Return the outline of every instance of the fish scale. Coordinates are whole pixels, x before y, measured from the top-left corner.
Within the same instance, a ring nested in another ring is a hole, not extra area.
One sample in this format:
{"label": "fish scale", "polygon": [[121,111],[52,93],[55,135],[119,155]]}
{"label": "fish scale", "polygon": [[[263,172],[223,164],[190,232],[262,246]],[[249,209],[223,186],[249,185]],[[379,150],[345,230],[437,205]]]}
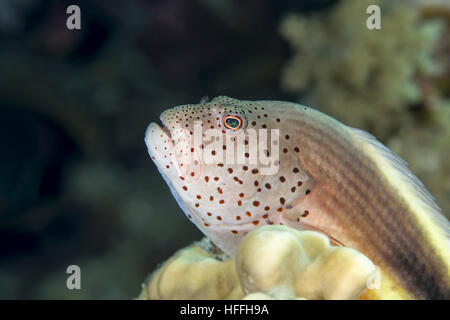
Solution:
{"label": "fish scale", "polygon": [[[276,101],[243,101],[226,97],[218,97],[209,102],[193,105],[185,105],[169,109],[161,114],[162,127],[154,123],[149,125],[145,139],[149,153],[185,214],[207,237],[226,253],[233,256],[240,241],[250,230],[265,224],[284,224],[300,230],[315,230],[328,235],[333,244],[355,248],[369,257],[380,268],[382,276],[381,288],[366,294],[367,298],[449,298],[449,253],[448,248],[449,224],[423,185],[407,168],[406,163],[367,133],[349,127],[311,108],[292,103]],[[256,134],[257,148],[254,141],[252,134]]]}

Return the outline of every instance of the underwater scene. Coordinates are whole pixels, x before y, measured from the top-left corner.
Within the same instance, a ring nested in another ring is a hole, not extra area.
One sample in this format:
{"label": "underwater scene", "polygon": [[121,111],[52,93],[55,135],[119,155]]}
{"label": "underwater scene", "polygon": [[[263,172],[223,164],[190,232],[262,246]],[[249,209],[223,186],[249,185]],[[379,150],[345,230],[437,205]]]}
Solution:
{"label": "underwater scene", "polygon": [[331,300],[450,299],[450,1],[443,0],[143,0],[0,0],[0,300],[42,299],[237,300]]}

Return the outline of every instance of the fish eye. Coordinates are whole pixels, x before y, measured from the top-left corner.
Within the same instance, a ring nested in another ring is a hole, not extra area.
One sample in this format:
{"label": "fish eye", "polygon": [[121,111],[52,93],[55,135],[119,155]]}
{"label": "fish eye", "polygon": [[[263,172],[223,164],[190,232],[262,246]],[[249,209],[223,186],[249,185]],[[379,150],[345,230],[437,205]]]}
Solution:
{"label": "fish eye", "polygon": [[235,131],[241,128],[242,128],[244,122],[242,118],[239,116],[231,114],[224,116],[223,119],[223,125],[228,129]]}

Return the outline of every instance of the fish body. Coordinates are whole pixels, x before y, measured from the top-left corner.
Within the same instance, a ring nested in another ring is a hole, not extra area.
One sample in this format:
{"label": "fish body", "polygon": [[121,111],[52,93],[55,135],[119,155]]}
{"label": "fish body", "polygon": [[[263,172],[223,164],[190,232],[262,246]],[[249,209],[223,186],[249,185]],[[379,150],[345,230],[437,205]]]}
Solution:
{"label": "fish body", "polygon": [[368,290],[364,298],[401,299],[450,299],[449,223],[423,185],[408,169],[406,163],[366,132],[349,127],[318,111],[298,104],[278,101],[243,101],[226,97],[218,97],[209,102],[193,105],[185,105],[169,109],[161,115],[162,127],[154,123],[149,124],[145,139],[149,153],[187,217],[213,242],[232,257],[241,239],[252,229],[267,224],[281,224],[302,230],[315,230],[326,234],[334,244],[348,246],[366,254],[381,270],[381,287],[377,290]]}

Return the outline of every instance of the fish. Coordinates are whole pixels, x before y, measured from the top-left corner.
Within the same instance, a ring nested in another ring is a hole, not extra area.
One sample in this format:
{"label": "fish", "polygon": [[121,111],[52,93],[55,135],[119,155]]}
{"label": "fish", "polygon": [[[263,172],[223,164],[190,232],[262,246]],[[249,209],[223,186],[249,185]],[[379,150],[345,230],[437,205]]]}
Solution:
{"label": "fish", "polygon": [[211,100],[169,108],[160,115],[161,125],[153,122],[148,125],[145,136],[148,152],[187,218],[199,228],[210,241],[233,258],[239,243],[248,232],[263,225],[280,224],[300,230],[314,230],[326,234],[333,245],[350,247],[364,254],[371,259],[380,271],[381,281],[378,288],[367,289],[360,299],[450,299],[450,285],[449,222],[422,183],[408,168],[407,163],[367,132],[346,125],[316,109],[295,103],[279,101],[249,101],[220,96]]}

